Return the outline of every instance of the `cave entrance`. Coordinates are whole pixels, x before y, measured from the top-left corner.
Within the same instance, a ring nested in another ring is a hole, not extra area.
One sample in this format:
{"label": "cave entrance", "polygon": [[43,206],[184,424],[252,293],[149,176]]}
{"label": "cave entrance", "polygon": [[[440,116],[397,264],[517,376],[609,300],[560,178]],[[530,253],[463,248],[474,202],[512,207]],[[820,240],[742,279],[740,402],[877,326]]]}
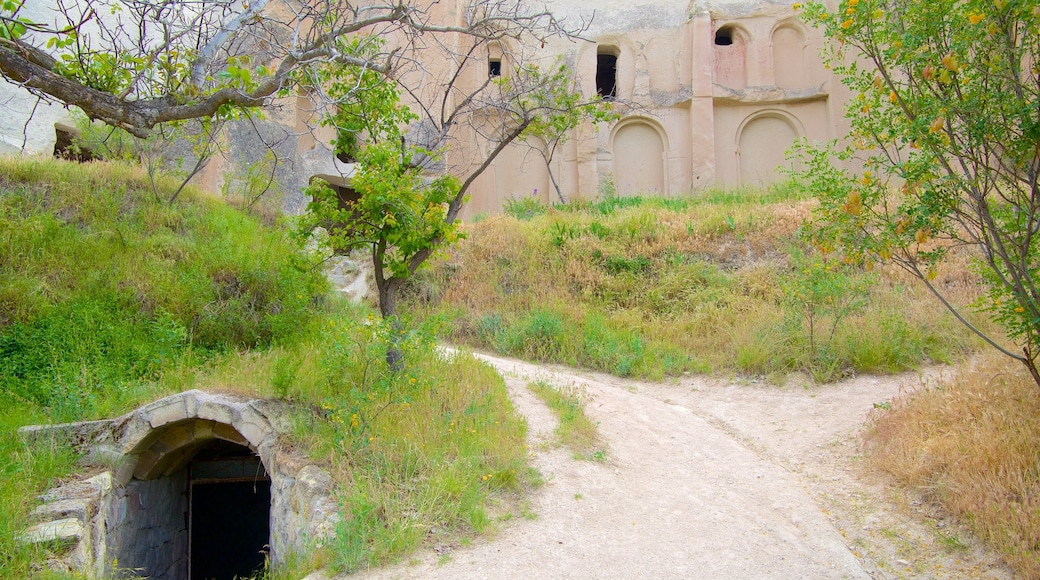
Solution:
{"label": "cave entrance", "polygon": [[271,498],[271,482],[260,459],[247,448],[227,441],[214,440],[203,447],[189,465],[188,522],[189,544],[189,580],[228,580],[251,577],[262,571],[269,553]]}

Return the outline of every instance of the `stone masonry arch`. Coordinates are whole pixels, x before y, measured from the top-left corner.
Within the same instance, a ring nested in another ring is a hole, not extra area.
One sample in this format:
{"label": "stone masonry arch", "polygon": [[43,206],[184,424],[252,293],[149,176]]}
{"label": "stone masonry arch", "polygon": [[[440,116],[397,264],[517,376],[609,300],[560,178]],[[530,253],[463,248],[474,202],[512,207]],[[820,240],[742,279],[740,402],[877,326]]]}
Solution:
{"label": "stone masonry arch", "polygon": [[[66,483],[41,497],[46,502],[35,511],[39,523],[25,532],[26,541],[48,542],[59,536],[76,544],[66,564],[71,569],[96,577],[112,577],[125,568],[136,568],[155,578],[184,578],[189,564],[187,523],[192,485],[240,481],[262,481],[269,486],[269,505],[261,515],[250,516],[268,518],[269,538],[259,538],[273,563],[284,562],[289,556],[320,544],[333,535],[339,512],[330,475],[279,441],[290,428],[286,403],[192,390],[157,400],[116,419],[64,425],[38,426],[22,430],[23,439],[33,440],[43,438],[68,441],[85,453],[87,462],[108,469],[90,478]],[[225,468],[235,460],[243,460],[248,468],[237,474],[214,473],[212,467]],[[210,470],[204,475],[192,475],[197,464]],[[203,456],[209,463],[197,463]]]}

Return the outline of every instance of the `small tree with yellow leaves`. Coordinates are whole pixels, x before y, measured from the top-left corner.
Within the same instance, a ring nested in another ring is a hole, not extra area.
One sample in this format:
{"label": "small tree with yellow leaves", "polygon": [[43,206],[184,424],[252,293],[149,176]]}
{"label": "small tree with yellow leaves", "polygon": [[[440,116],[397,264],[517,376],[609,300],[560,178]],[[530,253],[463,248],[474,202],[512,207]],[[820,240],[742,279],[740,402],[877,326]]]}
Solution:
{"label": "small tree with yellow leaves", "polygon": [[[833,13],[820,1],[804,5],[805,20],[822,28],[829,41],[824,60],[855,96],[845,108],[852,130],[845,146],[802,146],[798,153],[806,164],[797,177],[820,198],[813,238],[823,250],[839,250],[861,263],[893,262],[920,279],[959,319],[990,344],[1025,365],[1040,386],[1036,362],[1040,351],[1040,251],[1037,240],[1040,230],[1040,9],[1034,0],[843,0]],[[973,326],[945,297],[935,278],[936,267],[953,247],[971,247],[988,288],[988,296],[974,306],[1002,325],[1015,348]],[[861,162],[863,171],[853,172],[834,166],[833,157]]]}

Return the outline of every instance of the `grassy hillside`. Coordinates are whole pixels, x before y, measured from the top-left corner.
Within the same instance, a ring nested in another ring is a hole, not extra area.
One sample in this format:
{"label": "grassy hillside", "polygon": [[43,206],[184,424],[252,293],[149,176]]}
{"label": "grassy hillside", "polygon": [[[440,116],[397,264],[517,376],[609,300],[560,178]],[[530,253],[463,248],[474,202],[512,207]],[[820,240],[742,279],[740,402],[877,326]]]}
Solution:
{"label": "grassy hillside", "polygon": [[[583,366],[617,374],[658,378],[688,372],[729,372],[779,379],[791,371],[805,371],[821,382],[858,372],[895,372],[933,361],[949,361],[971,347],[971,338],[924,290],[893,270],[872,271],[851,267],[832,255],[821,254],[799,240],[798,229],[810,215],[813,203],[786,186],[769,190],[711,191],[682,198],[618,198],[549,208],[527,201],[513,203],[508,214],[473,224],[450,260],[412,286],[410,300],[421,308],[454,317],[451,339],[514,356]],[[960,262],[941,274],[941,281],[961,304],[973,299],[978,290]]]}
{"label": "grassy hillside", "polygon": [[[288,231],[194,191],[185,191],[174,204],[158,201],[145,174],[139,168],[114,163],[73,164],[49,159],[0,159],[0,578],[39,576],[31,564],[48,558],[15,543],[39,492],[75,468],[73,455],[66,449],[25,448],[14,433],[23,424],[83,420],[120,414],[157,396],[192,388],[285,398],[299,403],[294,442],[336,474],[346,516],[336,541],[300,567],[329,564],[338,569],[352,569],[396,558],[420,545],[434,529],[451,537],[479,532],[493,523],[488,504],[512,497],[529,480],[524,443],[525,424],[513,413],[500,376],[468,356],[447,360],[434,354],[431,330],[418,328],[404,341],[405,371],[391,374],[384,363],[389,330],[368,309],[348,306],[331,297],[324,276]],[[160,183],[160,199],[169,199],[168,184]],[[281,573],[286,577],[301,577],[300,569]]]}

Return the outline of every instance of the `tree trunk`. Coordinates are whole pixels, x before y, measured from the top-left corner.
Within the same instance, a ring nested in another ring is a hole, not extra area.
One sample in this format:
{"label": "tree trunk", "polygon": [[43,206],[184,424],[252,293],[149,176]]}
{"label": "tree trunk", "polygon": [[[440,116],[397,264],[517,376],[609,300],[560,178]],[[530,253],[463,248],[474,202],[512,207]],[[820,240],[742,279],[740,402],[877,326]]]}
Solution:
{"label": "tree trunk", "polygon": [[1024,355],[1025,355],[1022,361],[1029,371],[1034,381],[1039,388],[1040,386],[1040,374],[1035,363],[1033,354],[1028,346],[1023,348]]}
{"label": "tree trunk", "polygon": [[385,321],[389,321],[391,330],[390,342],[387,347],[386,360],[389,370],[394,373],[400,372],[404,367],[403,354],[400,344],[403,337],[403,326],[397,313],[397,293],[401,282],[396,278],[392,277],[379,287],[379,304],[381,315]]}

